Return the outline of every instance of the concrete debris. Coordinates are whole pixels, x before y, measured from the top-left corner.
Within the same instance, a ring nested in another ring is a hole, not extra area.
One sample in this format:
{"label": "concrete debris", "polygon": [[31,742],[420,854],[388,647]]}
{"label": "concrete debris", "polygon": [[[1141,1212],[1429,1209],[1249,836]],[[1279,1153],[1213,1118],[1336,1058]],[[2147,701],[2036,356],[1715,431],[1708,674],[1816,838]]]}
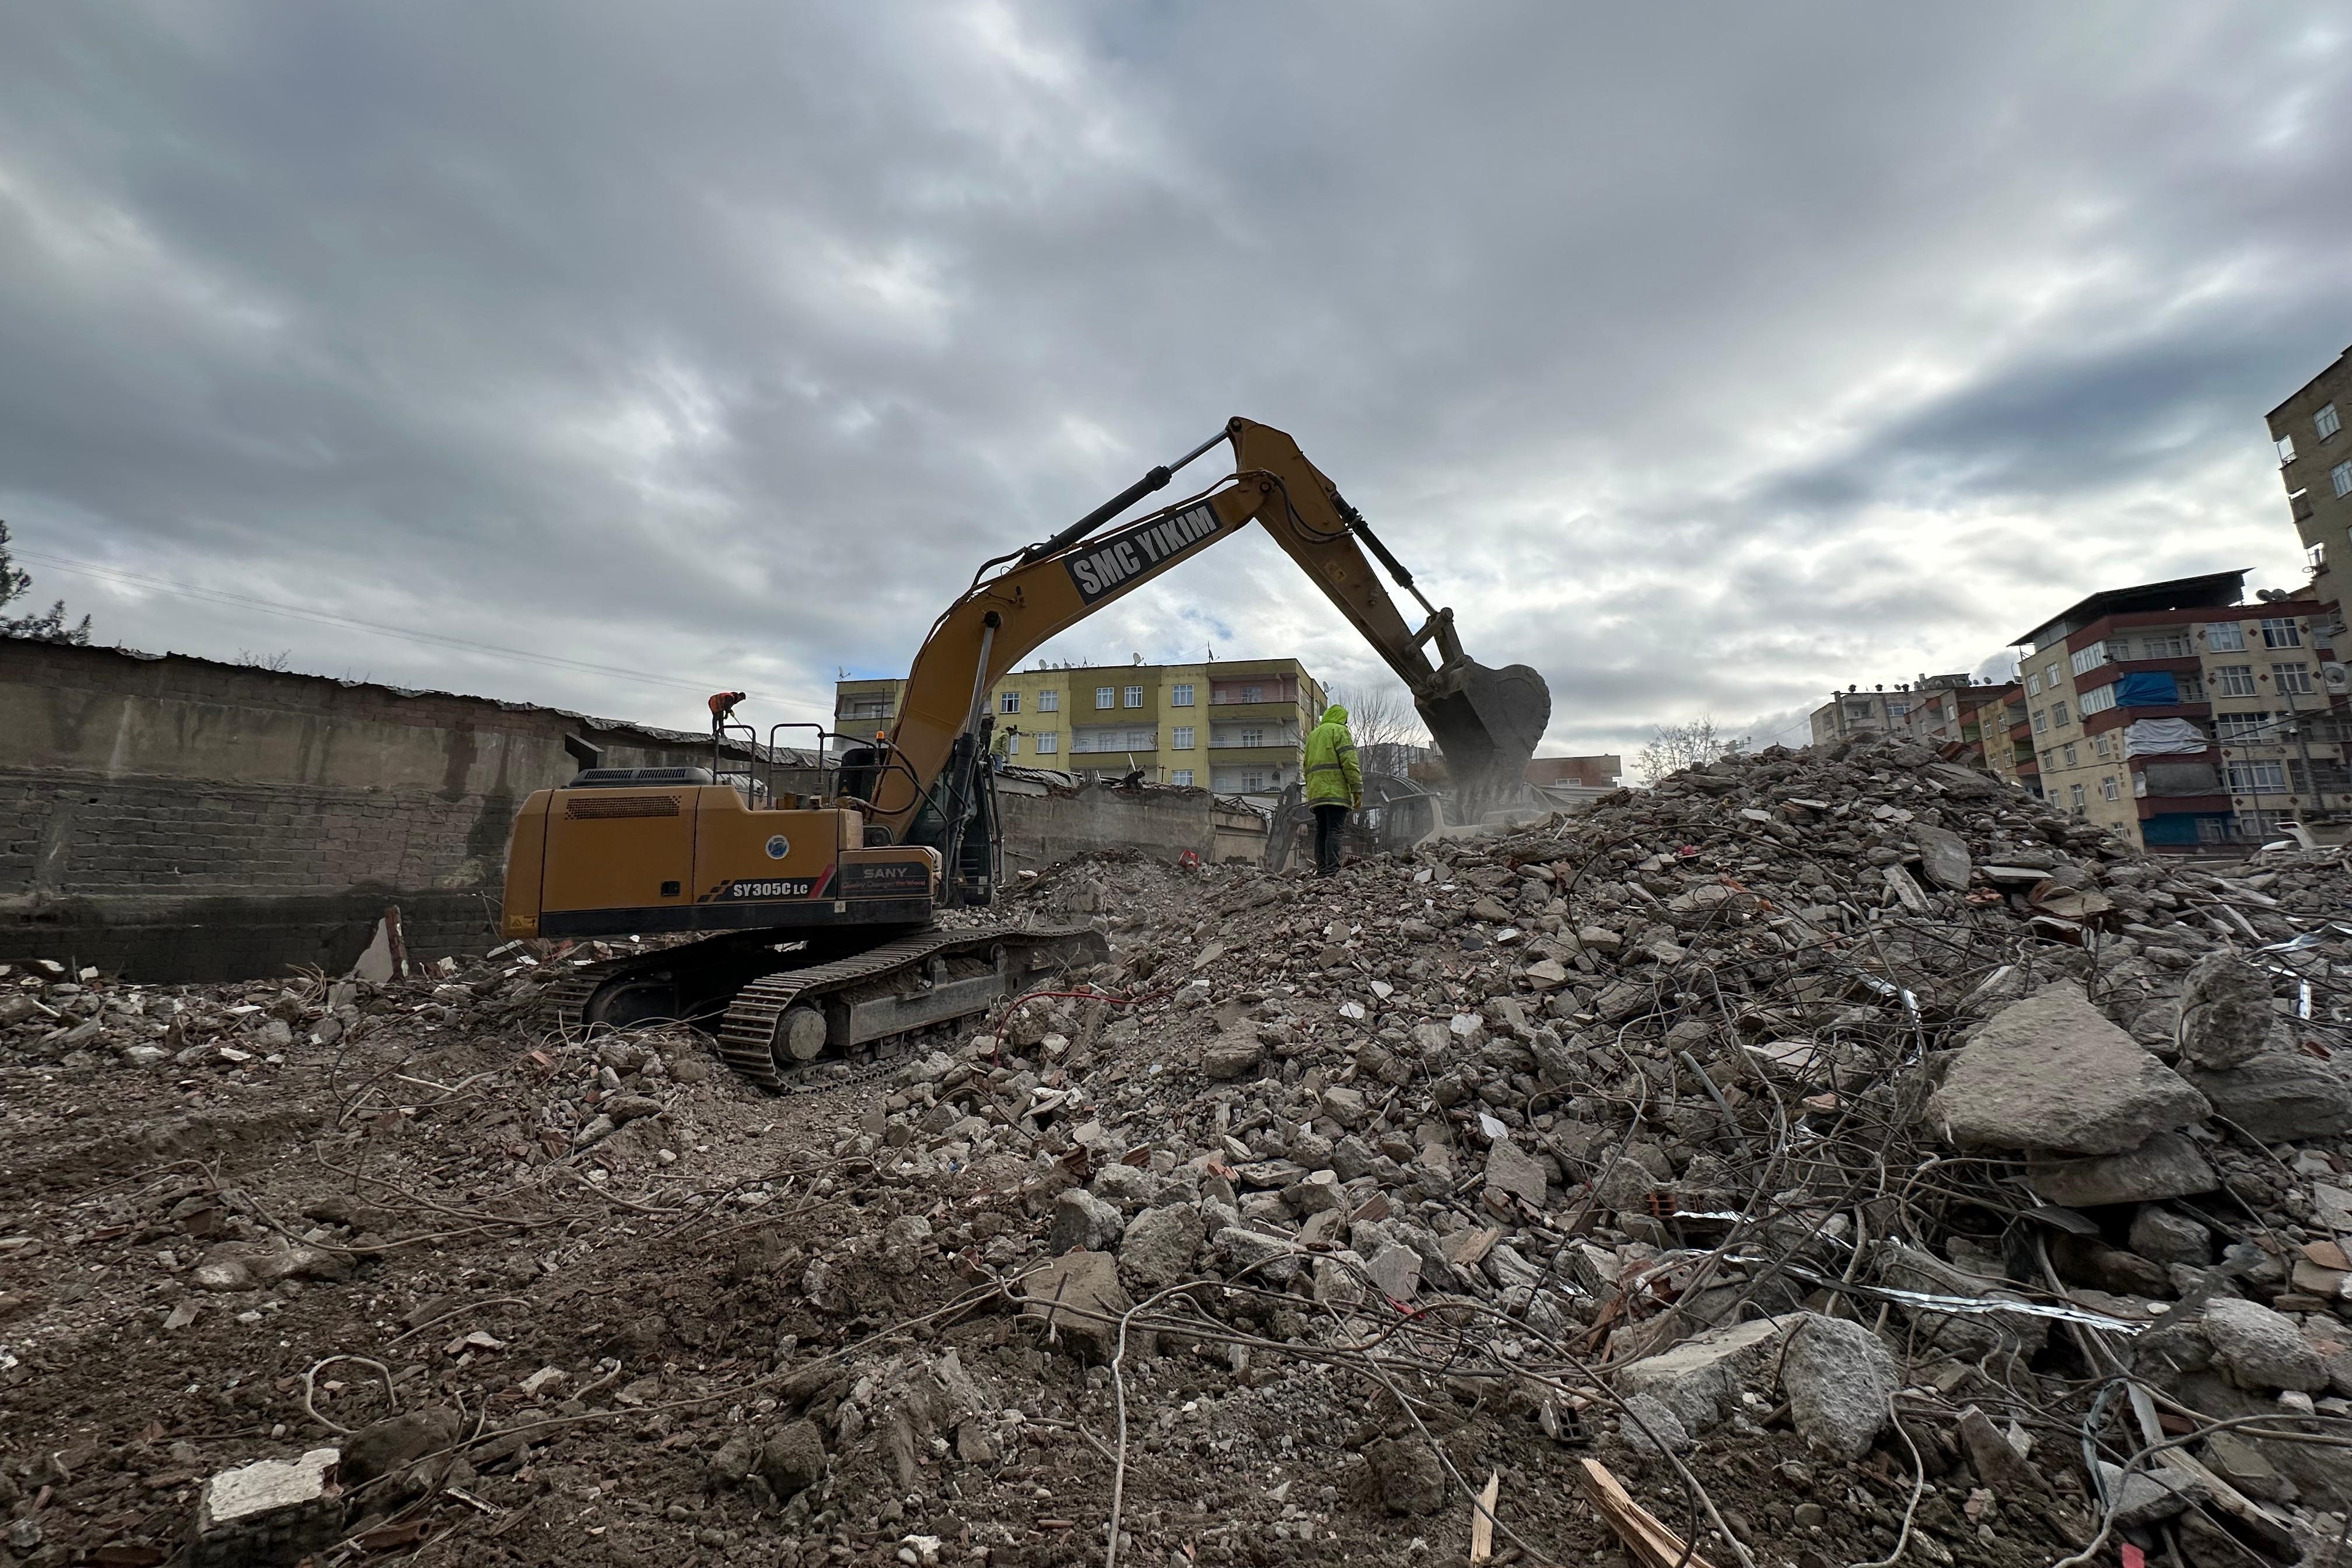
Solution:
{"label": "concrete debris", "polygon": [[187,1543],[188,1562],[203,1568],[291,1564],[332,1544],[342,1534],[343,1512],[337,1479],[338,1451],[320,1447],[289,1460],[258,1459],[219,1473],[204,1482]]}
{"label": "concrete debris", "polygon": [[1676,1412],[1652,1394],[1636,1394],[1626,1400],[1621,1424],[1621,1434],[1628,1446],[1637,1452],[1655,1454],[1689,1452],[1694,1441]]}
{"label": "concrete debris", "polygon": [[[2305,1423],[2352,1413],[2352,1178],[2339,1138],[2352,1122],[2345,850],[2152,859],[1990,777],[1901,743],[1735,756],[1568,814],[1446,836],[1319,879],[1102,852],[1024,874],[990,918],[1096,923],[1108,961],[1028,982],[1019,1006],[811,1067],[783,1097],[714,1071],[708,1038],[675,1024],[577,1038],[544,1023],[543,1002],[583,961],[667,943],[525,943],[430,973],[165,988],[47,965],[0,971],[1,1220],[1,1507],[60,1562],[173,1548],[205,1474],[346,1437],[331,1528],[369,1554],[451,1538],[437,1557],[549,1563],[621,1548],[649,1560],[1046,1563],[1102,1552],[1109,1468],[1124,1458],[1123,1561],[1424,1563],[1402,1521],[1456,1517],[1488,1474],[1505,1477],[1496,1551],[1571,1562],[1620,1548],[1583,1510],[1536,1508],[1594,1447],[1660,1517],[1689,1518],[1680,1460],[1739,1532],[1841,1563],[1884,1560],[1908,1508],[1914,1448],[1931,1483],[1911,1516],[1913,1557],[1938,1564],[2047,1561],[2080,1550],[2106,1496],[2127,1520],[2162,1520],[2200,1484],[2251,1542],[2333,1542],[2352,1496],[2329,1448],[2191,1424],[2181,1459],[2159,1464],[2104,1363],[2111,1352],[2175,1409]],[[2083,1471],[2081,1434],[2095,1414],[2100,1454],[2129,1473]],[[178,1500],[152,1528],[114,1494]]]}
{"label": "concrete debris", "polygon": [[1854,1321],[1805,1313],[1789,1334],[1780,1371],[1798,1431],[1816,1452],[1842,1463],[1855,1461],[1868,1452],[1890,1417],[1890,1401],[1900,1383],[1895,1359],[1877,1335]]}
{"label": "concrete debris", "polygon": [[2026,1182],[2035,1194],[2049,1203],[2074,1207],[2095,1207],[2129,1203],[2145,1203],[2211,1192],[2219,1184],[2214,1172],[2192,1140],[2178,1132],[2158,1133],[2138,1148],[2120,1153],[2074,1160],[2032,1159],[2027,1165]]}
{"label": "concrete debris", "polygon": [[455,1412],[443,1407],[434,1407],[391,1417],[367,1426],[345,1440],[340,1455],[340,1473],[345,1484],[357,1486],[403,1469],[425,1457],[448,1447],[459,1434],[460,1423]]}
{"label": "concrete debris", "polygon": [[2273,1009],[2270,979],[2263,972],[2237,953],[2225,950],[2207,954],[2191,966],[2183,983],[2179,1003],[2179,1047],[2182,1058],[2194,1067],[2211,1069],[2232,1068],[2268,1050],[2276,1050],[2284,1034],[2283,1018]]}
{"label": "concrete debris", "polygon": [[1627,1394],[1650,1394],[1668,1406],[1689,1432],[1699,1433],[1727,1418],[1738,1406],[1742,1391],[1767,1382],[1765,1373],[1779,1360],[1782,1341],[1801,1319],[1792,1316],[1744,1322],[1701,1334],[1627,1366],[1617,1381],[1620,1391]]}
{"label": "concrete debris", "polygon": [[1959,1147],[2076,1155],[2114,1154],[2136,1148],[2158,1132],[2188,1125],[2210,1111],[2204,1098],[2089,1004],[2080,987],[2063,982],[1997,1013],[1958,1054],[1931,1102],[1931,1110],[1948,1139]]}
{"label": "concrete debris", "polygon": [[2239,1387],[2254,1390],[2289,1389],[2308,1392],[2328,1387],[2329,1373],[2322,1355],[2308,1342],[2295,1320],[2254,1301],[2221,1296],[2207,1302],[2202,1320],[2203,1331],[2211,1344],[2214,1361]]}

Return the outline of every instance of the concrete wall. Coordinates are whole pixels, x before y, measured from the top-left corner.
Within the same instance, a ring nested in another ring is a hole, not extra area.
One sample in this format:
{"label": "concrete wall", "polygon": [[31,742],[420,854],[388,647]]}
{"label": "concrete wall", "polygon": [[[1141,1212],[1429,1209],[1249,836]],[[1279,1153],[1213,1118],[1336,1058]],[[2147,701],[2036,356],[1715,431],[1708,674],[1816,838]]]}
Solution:
{"label": "concrete wall", "polygon": [[[347,969],[387,904],[399,905],[412,951],[424,958],[493,945],[508,834],[521,800],[577,771],[562,742],[572,734],[604,749],[606,766],[707,765],[709,744],[691,736],[471,697],[413,692],[189,658],[0,638],[0,963],[43,957],[74,961],[153,983],[278,975],[296,963]],[[1217,807],[1204,792],[1129,795],[1090,787],[1073,797],[1005,795],[1007,868],[1032,868],[1086,851],[1120,847],[1171,859],[1189,848],[1205,858],[1257,853],[1244,844],[1255,819]],[[813,787],[803,777],[785,775],[782,788]]]}
{"label": "concrete wall", "polygon": [[509,825],[524,796],[576,771],[562,742],[571,733],[604,748],[607,766],[708,763],[709,752],[688,737],[477,698],[417,692],[186,658],[0,638],[0,961],[68,957],[156,982],[274,974],[297,963],[348,966],[387,902],[402,906],[413,949],[423,956],[478,948],[491,942]]}
{"label": "concrete wall", "polygon": [[1264,844],[1264,828],[1256,816],[1217,806],[1207,791],[1147,791],[1132,794],[1090,784],[1070,796],[1001,792],[1003,864],[1008,874],[1099,850],[1127,849],[1171,862],[1189,850],[1207,861],[1223,858],[1255,860]]}

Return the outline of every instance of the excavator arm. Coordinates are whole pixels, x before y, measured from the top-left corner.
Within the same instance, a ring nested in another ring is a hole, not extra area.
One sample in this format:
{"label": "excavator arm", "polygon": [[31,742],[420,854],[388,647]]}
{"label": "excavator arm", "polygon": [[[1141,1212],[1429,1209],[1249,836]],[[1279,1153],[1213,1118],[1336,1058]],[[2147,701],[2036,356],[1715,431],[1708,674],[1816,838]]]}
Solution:
{"label": "excavator arm", "polygon": [[[1235,416],[1224,430],[1172,466],[1160,468],[1053,538],[984,564],[972,587],[941,616],[916,656],[888,750],[890,765],[876,775],[871,799],[874,836],[893,842],[925,841],[943,834],[950,851],[974,799],[994,684],[1052,637],[1257,521],[1405,681],[1458,790],[1474,805],[1514,790],[1549,718],[1549,695],[1538,673],[1523,664],[1491,670],[1463,653],[1450,610],[1433,607],[1329,479],[1280,430]],[[1169,483],[1173,472],[1228,439],[1234,449],[1234,474],[1204,492],[1105,531],[1113,517]],[[1372,569],[1367,547],[1427,615],[1419,629],[1410,626]]]}

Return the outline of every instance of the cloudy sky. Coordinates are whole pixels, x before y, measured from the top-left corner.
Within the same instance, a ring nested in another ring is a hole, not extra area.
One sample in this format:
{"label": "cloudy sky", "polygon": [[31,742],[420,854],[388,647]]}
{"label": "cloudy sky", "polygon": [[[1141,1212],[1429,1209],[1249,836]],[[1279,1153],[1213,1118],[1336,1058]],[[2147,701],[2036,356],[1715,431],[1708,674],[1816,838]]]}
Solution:
{"label": "cloudy sky", "polygon": [[[0,506],[42,594],[94,615],[98,639],[691,725],[704,690],[747,687],[768,718],[822,716],[835,672],[898,673],[981,559],[1045,534],[1240,413],[1289,429],[1457,618],[1477,658],[1535,664],[1556,694],[1547,752],[1632,751],[1654,723],[1696,717],[1782,739],[1833,686],[1979,667],[2016,634],[2091,589],[2242,565],[2274,587],[2303,579],[2262,416],[2352,342],[2352,17],[2341,7],[1122,4],[124,4],[0,9]],[[1101,661],[1297,654],[1330,680],[1362,679],[1376,663],[1268,540],[1245,535],[1097,616],[1045,653]]]}

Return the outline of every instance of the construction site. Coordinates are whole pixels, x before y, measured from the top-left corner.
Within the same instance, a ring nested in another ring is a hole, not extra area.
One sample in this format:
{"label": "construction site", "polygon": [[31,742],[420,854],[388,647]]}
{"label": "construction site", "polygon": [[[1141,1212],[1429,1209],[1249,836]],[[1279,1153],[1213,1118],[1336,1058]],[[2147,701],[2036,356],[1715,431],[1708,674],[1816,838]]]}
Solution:
{"label": "construction site", "polygon": [[[1234,420],[1234,478],[1135,521],[1116,519],[1171,478],[1163,467],[1056,536],[991,562],[924,640],[887,727],[793,748],[714,694],[709,736],[58,643],[9,642],[20,889],[1,973],[0,1491],[14,1563],[1401,1563],[2000,1565],[2161,1552],[2194,1566],[2328,1559],[2352,1530],[2352,1255],[2351,1100],[2346,851],[2283,840],[2239,859],[2162,860],[1994,775],[1886,736],[1732,754],[1559,811],[1523,782],[1550,706],[1536,671],[1483,667],[1370,528],[1278,431]],[[1257,520],[1403,679],[1447,766],[1442,794],[1362,770],[1335,703],[1275,805],[1013,767],[992,744],[1001,679],[1056,629]],[[1412,630],[1371,563],[1426,613]]]}
{"label": "construction site", "polygon": [[2352,1568],[2352,462],[2343,283],[2344,28],[2295,13],[2136,7],[2116,27],[2042,11],[1087,5],[303,7],[0,7],[0,1568]]}

